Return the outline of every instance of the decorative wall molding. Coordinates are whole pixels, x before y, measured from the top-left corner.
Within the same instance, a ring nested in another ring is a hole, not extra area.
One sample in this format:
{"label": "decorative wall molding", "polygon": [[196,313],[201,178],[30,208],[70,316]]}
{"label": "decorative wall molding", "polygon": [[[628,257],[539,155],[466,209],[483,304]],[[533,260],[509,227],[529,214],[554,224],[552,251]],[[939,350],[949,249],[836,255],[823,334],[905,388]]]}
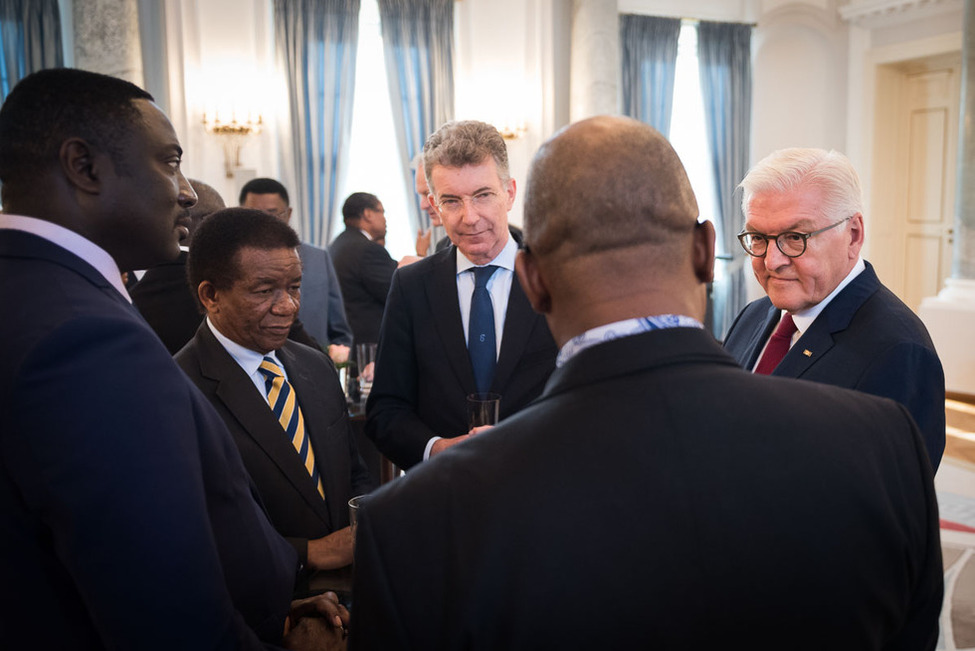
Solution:
{"label": "decorative wall molding", "polygon": [[906,23],[921,18],[963,10],[963,0],[852,0],[850,3],[839,8],[839,13],[843,20],[856,26],[868,29]]}

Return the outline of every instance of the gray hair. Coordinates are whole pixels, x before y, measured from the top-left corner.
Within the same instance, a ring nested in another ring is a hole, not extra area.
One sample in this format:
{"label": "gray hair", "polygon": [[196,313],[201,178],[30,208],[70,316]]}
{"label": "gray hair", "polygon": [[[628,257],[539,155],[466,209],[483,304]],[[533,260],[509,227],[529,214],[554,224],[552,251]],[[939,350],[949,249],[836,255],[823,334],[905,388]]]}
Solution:
{"label": "gray hair", "polygon": [[483,122],[470,120],[447,122],[428,138],[424,146],[423,155],[423,165],[428,186],[433,190],[434,186],[431,177],[432,168],[437,165],[455,168],[481,164],[490,156],[495,162],[500,180],[505,184],[510,178],[506,145],[501,135],[495,127]]}
{"label": "gray hair", "polygon": [[739,185],[743,189],[742,210],[747,220],[749,213],[749,204],[756,194],[768,192],[785,193],[804,187],[815,187],[822,191],[821,213],[826,217],[835,220],[862,213],[863,207],[861,186],[857,173],[849,159],[842,153],[813,148],[789,148],[776,151],[764,158],[751,169]]}

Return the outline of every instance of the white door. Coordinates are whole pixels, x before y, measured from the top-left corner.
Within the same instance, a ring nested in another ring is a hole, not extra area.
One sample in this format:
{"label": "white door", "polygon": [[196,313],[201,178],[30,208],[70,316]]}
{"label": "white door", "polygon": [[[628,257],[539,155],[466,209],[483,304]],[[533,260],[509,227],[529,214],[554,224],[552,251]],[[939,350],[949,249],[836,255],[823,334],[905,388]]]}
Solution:
{"label": "white door", "polygon": [[951,272],[953,214],[954,216],[961,65],[960,54],[951,54],[899,65],[896,149],[893,184],[877,189],[893,194],[892,248],[885,282],[916,312],[923,298],[936,295]]}

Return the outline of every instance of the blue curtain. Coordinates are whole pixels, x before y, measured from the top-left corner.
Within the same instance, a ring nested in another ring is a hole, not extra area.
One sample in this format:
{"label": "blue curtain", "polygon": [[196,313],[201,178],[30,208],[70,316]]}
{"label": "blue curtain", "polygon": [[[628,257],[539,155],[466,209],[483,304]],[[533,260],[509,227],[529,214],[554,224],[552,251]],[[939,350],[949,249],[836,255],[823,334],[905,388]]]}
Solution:
{"label": "blue curtain", "polygon": [[0,0],[0,102],[4,99],[16,83],[28,74],[38,70],[63,66],[63,57],[60,18],[57,0]]}
{"label": "blue curtain", "polygon": [[275,37],[279,55],[287,71],[296,180],[292,200],[299,217],[299,230],[307,243],[326,247],[330,238],[329,226],[331,215],[337,213],[338,165],[346,160],[351,132],[360,0],[274,0]]}
{"label": "blue curtain", "polygon": [[651,125],[665,136],[669,134],[672,111],[678,42],[681,26],[680,19],[628,14],[620,14],[620,32],[623,108],[624,114]]}
{"label": "blue curtain", "polygon": [[708,138],[710,143],[718,213],[716,221],[718,262],[713,290],[713,332],[721,340],[745,302],[745,260],[748,256],[737,243],[736,236],[744,224],[738,185],[748,171],[752,96],[751,25],[707,22],[701,21],[698,26],[698,52],[700,76]]}
{"label": "blue curtain", "polygon": [[453,54],[453,0],[378,0],[386,69],[401,165],[409,195],[415,198],[410,204],[410,218],[413,231],[429,229],[430,225],[427,213],[419,210],[419,203],[413,192],[413,172],[410,168],[410,161],[420,152],[427,137],[453,116],[454,93],[452,60]]}

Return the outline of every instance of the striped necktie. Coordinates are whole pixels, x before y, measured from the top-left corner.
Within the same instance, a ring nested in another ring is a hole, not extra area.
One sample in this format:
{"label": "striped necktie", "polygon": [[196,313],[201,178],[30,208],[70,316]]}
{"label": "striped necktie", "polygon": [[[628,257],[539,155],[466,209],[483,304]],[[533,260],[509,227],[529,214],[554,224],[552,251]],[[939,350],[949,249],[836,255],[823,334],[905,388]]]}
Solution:
{"label": "striped necktie", "polygon": [[282,370],[272,358],[265,356],[259,368],[260,373],[265,376],[265,387],[269,404],[275,416],[290,439],[303,464],[317,486],[318,493],[324,498],[322,483],[315,462],[315,455],[305,431],[303,417],[294,392],[290,384],[285,378]]}

